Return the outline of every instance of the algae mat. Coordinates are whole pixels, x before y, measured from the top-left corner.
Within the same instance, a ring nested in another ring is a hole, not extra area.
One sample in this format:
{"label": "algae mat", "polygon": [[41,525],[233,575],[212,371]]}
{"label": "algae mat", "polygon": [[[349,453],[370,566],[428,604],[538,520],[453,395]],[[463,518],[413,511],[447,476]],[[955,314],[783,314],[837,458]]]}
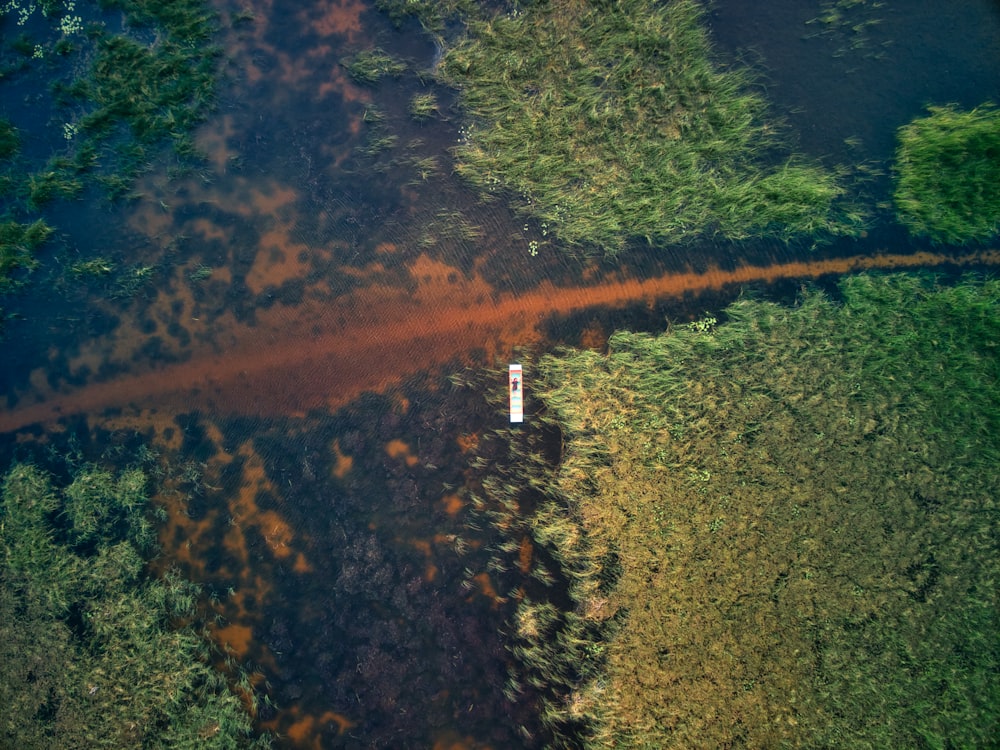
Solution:
{"label": "algae mat", "polygon": [[[542,507],[533,520],[536,540],[546,543],[562,561],[577,605],[567,628],[581,636],[603,620],[607,635],[576,654],[591,657],[590,678],[548,708],[550,722],[589,727],[589,747],[984,747],[1000,735],[1000,666],[998,517],[1000,430],[1000,283],[972,281],[944,288],[927,276],[852,277],[841,282],[842,301],[806,291],[795,308],[743,299],[728,309],[722,325],[710,318],[656,336],[621,333],[612,338],[608,354],[572,351],[542,359],[542,398],[563,429],[565,443],[556,481],[563,502]],[[524,601],[523,619],[546,606]],[[583,533],[566,533],[567,515]]]}

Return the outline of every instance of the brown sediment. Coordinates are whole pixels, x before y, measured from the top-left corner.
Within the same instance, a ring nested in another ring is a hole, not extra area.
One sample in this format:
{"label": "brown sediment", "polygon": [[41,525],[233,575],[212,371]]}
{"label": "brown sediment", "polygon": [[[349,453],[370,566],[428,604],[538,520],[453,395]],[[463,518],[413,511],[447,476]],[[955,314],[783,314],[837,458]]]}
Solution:
{"label": "brown sediment", "polygon": [[[671,273],[648,279],[625,278],[587,286],[559,287],[547,280],[524,294],[497,296],[481,276],[464,277],[453,267],[422,255],[408,265],[409,277],[417,284],[414,291],[377,283],[344,296],[329,309],[314,302],[294,312],[286,308],[262,312],[256,328],[233,329],[233,342],[223,351],[194,352],[190,360],[57,392],[41,390],[42,400],[0,413],[0,431],[4,432],[82,412],[96,412],[112,407],[155,405],[182,413],[201,408],[214,413],[299,415],[316,408],[337,408],[350,402],[366,391],[384,391],[415,373],[466,357],[470,351],[485,351],[487,356],[507,356],[514,348],[543,340],[543,324],[551,315],[601,307],[617,307],[746,283],[810,278],[865,270],[1000,264],[1000,251],[987,251],[956,257],[929,253],[865,256],[711,270],[704,272]],[[329,313],[341,310],[353,319],[336,318]]]}
{"label": "brown sediment", "polygon": [[497,607],[501,602],[501,598],[494,585],[488,573],[482,572],[474,576],[473,580],[479,587],[481,594],[492,600],[492,606]]}
{"label": "brown sediment", "polygon": [[534,548],[530,536],[525,535],[522,539],[520,544],[518,558],[518,564],[520,572],[525,575],[530,574]]}
{"label": "brown sediment", "polygon": [[410,447],[405,441],[399,439],[395,439],[388,442],[385,446],[386,453],[392,458],[401,460],[405,462],[407,466],[414,466],[419,462],[419,458],[413,454]]}
{"label": "brown sediment", "polygon": [[343,453],[340,447],[338,439],[334,439],[332,446],[332,451],[336,459],[331,471],[334,477],[338,479],[342,479],[353,469],[353,457]]}
{"label": "brown sediment", "polygon": [[490,750],[491,746],[482,743],[470,737],[461,736],[453,730],[444,730],[437,735],[433,740],[432,750]]}
{"label": "brown sediment", "polygon": [[446,513],[450,516],[454,517],[458,515],[465,506],[465,502],[456,494],[450,493],[443,496],[440,501]]}
{"label": "brown sediment", "polygon": [[322,732],[325,727],[332,725],[336,727],[338,736],[355,726],[356,722],[341,713],[332,710],[328,710],[319,715],[305,714],[297,705],[282,711],[281,715],[277,719],[261,724],[262,728],[269,731],[279,732],[287,737],[296,747],[305,748],[322,748]]}
{"label": "brown sediment", "polygon": [[[274,656],[264,646],[254,640],[254,630],[274,588],[273,564],[289,564],[295,573],[306,574],[314,570],[303,552],[293,546],[297,536],[278,511],[261,509],[256,500],[261,493],[279,494],[265,473],[262,460],[248,440],[229,453],[222,448],[199,464],[171,465],[181,446],[183,433],[178,424],[161,413],[145,411],[137,414],[115,417],[102,425],[107,429],[144,432],[153,429],[152,445],[165,454],[168,473],[164,491],[153,499],[167,510],[167,519],[160,529],[160,542],[167,552],[153,564],[158,570],[178,565],[188,577],[210,584],[218,591],[228,588],[228,592],[212,599],[211,607],[217,617],[209,620],[208,628],[214,640],[229,653],[242,660],[251,657],[260,664],[275,668]],[[224,470],[236,461],[240,464],[242,480],[234,492],[223,494],[220,485]],[[194,516],[189,512],[190,494],[188,484],[197,484],[199,493],[213,495],[202,514]],[[221,433],[214,424],[204,421],[200,423],[207,440],[217,447],[224,444]],[[264,541],[254,549],[248,533]],[[210,572],[207,567],[209,559],[216,563]],[[196,472],[187,476],[185,468],[194,468]]]}

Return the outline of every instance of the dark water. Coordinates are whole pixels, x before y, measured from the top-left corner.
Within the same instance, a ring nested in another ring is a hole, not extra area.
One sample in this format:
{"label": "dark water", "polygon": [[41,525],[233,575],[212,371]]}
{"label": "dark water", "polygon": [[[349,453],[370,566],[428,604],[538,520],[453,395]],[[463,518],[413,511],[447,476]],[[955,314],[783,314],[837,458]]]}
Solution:
{"label": "dark water", "polygon": [[[561,343],[599,347],[615,328],[654,329],[717,310],[747,285],[789,299],[804,279],[827,279],[858,267],[938,265],[958,254],[913,244],[885,219],[867,238],[815,250],[766,243],[629,250],[617,265],[568,257],[551,248],[532,258],[527,244],[542,232],[498,202],[484,203],[451,177],[447,150],[461,135],[452,96],[421,73],[434,63],[435,47],[414,23],[398,31],[362,1],[277,3],[252,2],[256,20],[222,33],[228,61],[219,109],[197,137],[210,162],[199,174],[177,180],[156,172],[141,184],[145,199],[117,210],[78,204],[52,209],[51,220],[63,231],[53,269],[76,259],[108,254],[123,270],[149,264],[153,274],[131,297],[114,298],[125,278],[71,284],[54,269],[15,305],[26,319],[9,326],[1,377],[8,404],[0,419],[4,458],[36,456],[46,428],[57,445],[72,439],[94,457],[123,455],[143,439],[158,449],[171,519],[163,535],[166,564],[177,564],[207,586],[206,617],[219,640],[256,672],[258,688],[275,703],[259,707],[260,726],[282,732],[289,747],[533,747],[545,742],[529,693],[512,702],[504,696],[507,662],[502,632],[531,561],[530,547],[505,571],[488,568],[489,532],[470,526],[469,497],[480,477],[467,458],[505,419],[482,368],[506,362],[523,346],[540,351]],[[801,151],[831,164],[865,161],[885,171],[896,131],[928,103],[1000,101],[1000,12],[995,2],[885,4],[853,11],[861,20],[877,19],[860,41],[840,26],[817,36],[820,3],[715,3],[708,20],[722,56],[752,63]],[[410,73],[361,90],[347,80],[340,58],[376,44],[410,61]],[[441,115],[423,125],[408,118],[407,102],[417,92],[437,93]],[[370,156],[361,151],[378,134],[396,136],[392,148]],[[869,184],[872,203],[888,200],[888,181],[878,177]],[[475,387],[458,387],[446,377],[468,367]]]}

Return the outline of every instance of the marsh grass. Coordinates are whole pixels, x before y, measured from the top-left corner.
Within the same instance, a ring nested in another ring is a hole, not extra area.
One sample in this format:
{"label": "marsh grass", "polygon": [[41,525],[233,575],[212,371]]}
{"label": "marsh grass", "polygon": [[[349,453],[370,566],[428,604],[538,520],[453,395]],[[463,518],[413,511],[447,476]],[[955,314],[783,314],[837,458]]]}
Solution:
{"label": "marsh grass", "polygon": [[341,61],[351,78],[357,83],[369,85],[375,84],[386,76],[397,78],[408,69],[405,63],[379,48],[369,50],[365,50]]}
{"label": "marsh grass", "polygon": [[843,210],[846,193],[841,176],[783,152],[763,99],[751,91],[748,73],[716,65],[702,22],[702,6],[691,0],[662,3],[640,0],[588,4],[579,0],[557,0],[530,6],[519,13],[471,23],[468,38],[447,51],[440,69],[444,81],[457,88],[470,123],[455,152],[457,172],[484,191],[502,190],[516,197],[524,210],[550,225],[565,243],[616,252],[634,237],[656,244],[679,242],[715,233],[736,241],[768,235],[785,239],[855,233],[863,226],[860,212]]}
{"label": "marsh grass", "polygon": [[15,466],[4,476],[0,503],[0,697],[7,709],[0,730],[4,745],[15,747],[208,747],[212,748],[267,747],[267,739],[253,740],[249,715],[222,675],[212,667],[213,654],[207,638],[192,627],[198,588],[172,572],[157,581],[144,574],[145,561],[154,550],[156,535],[147,518],[146,475],[137,468],[116,475],[93,466],[80,467],[66,486],[58,486],[41,469],[24,464]]}
{"label": "marsh grass", "polygon": [[677,326],[661,336],[621,333],[612,336],[607,354],[569,350],[533,365],[535,392],[549,410],[537,417],[563,431],[556,470],[543,444],[526,432],[508,434],[515,468],[485,481],[478,506],[513,539],[529,530],[535,547],[558,562],[555,574],[572,599],[555,614],[546,606],[560,595],[527,586],[511,634],[519,665],[509,688],[536,683],[549,690],[545,719],[565,740],[582,731],[586,747],[987,747],[1000,730],[1000,637],[997,630],[1000,553],[997,542],[1000,450],[1000,283],[970,279],[944,287],[927,277],[896,275],[845,278],[840,303],[807,291],[794,308],[743,299],[727,309],[722,324]]}
{"label": "marsh grass", "polygon": [[426,121],[435,117],[439,114],[438,104],[436,96],[432,93],[415,94],[410,100],[409,111],[410,115],[414,120],[421,121]]}
{"label": "marsh grass", "polygon": [[989,239],[1000,231],[1000,111],[993,105],[987,104],[969,111],[962,111],[953,106],[930,107],[928,116],[917,119],[899,129],[895,161],[896,181],[894,197],[900,220],[911,233],[942,243],[961,244]]}

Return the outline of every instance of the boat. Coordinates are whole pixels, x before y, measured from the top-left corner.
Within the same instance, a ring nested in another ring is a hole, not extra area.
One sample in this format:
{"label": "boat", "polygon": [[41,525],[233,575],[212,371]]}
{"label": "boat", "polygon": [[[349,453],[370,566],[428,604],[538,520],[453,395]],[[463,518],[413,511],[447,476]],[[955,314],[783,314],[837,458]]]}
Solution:
{"label": "boat", "polygon": [[510,413],[510,423],[523,423],[523,394],[524,386],[522,365],[518,364],[509,364],[508,382]]}

